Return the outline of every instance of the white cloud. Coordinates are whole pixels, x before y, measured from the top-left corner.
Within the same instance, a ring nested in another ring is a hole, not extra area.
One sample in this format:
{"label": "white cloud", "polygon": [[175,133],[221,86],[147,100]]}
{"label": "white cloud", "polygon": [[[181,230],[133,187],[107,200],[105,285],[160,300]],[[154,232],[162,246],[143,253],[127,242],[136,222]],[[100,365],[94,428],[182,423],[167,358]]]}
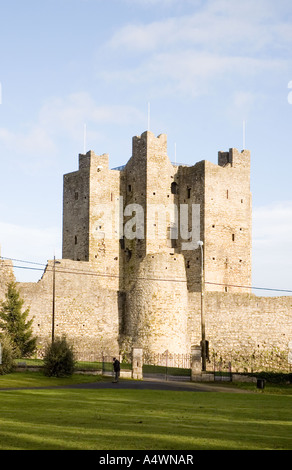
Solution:
{"label": "white cloud", "polygon": [[[194,50],[186,49],[182,51],[160,52],[156,53],[131,68],[127,68],[119,70],[101,72],[104,79],[113,81],[117,80],[134,85],[144,85],[152,88],[155,92],[161,96],[167,94],[179,93],[195,97],[220,90],[220,84],[222,80],[226,82],[226,77],[228,83],[232,83],[232,89],[240,88],[244,86],[244,78],[251,78],[258,74],[267,74],[277,70],[283,70],[286,66],[282,60],[261,60],[251,57],[229,56],[204,53]],[[251,100],[252,95],[244,90],[240,90],[241,95],[235,95],[235,105],[238,107],[240,99],[242,108],[244,97],[246,107],[248,98],[250,107],[254,98]]]}
{"label": "white cloud", "polygon": [[135,51],[159,51],[168,50],[171,46],[181,50],[182,46],[203,48],[202,49],[219,53],[236,50],[239,55],[252,55],[264,49],[267,53],[266,47],[273,47],[278,46],[287,41],[291,43],[292,37],[290,24],[286,23],[281,9],[274,6],[274,2],[267,0],[236,2],[229,0],[217,0],[204,2],[200,8],[194,3],[193,12],[180,16],[168,17],[148,23],[135,23],[124,26],[114,33],[107,46],[113,49]]}
{"label": "white cloud", "polygon": [[[0,222],[1,257],[12,258],[22,261],[32,261],[46,264],[48,259],[53,259],[55,253],[57,259],[61,257],[61,237],[59,229],[53,227],[49,227],[44,229],[38,228],[21,226],[16,224],[11,224]],[[27,269],[23,269],[15,268],[15,274],[17,281],[36,281],[42,276],[42,271]],[[39,268],[42,270],[42,266],[27,264],[20,262],[14,261],[14,266],[23,266],[26,268]]]}
{"label": "white cloud", "polygon": [[74,139],[81,129],[83,129],[83,123],[90,122],[94,124],[104,123],[121,124],[130,122],[134,122],[142,117],[138,110],[134,107],[119,105],[104,105],[96,103],[89,93],[85,92],[78,92],[69,95],[63,98],[53,98],[48,100],[40,110],[40,124],[50,132],[55,133],[61,131],[66,132]]}
{"label": "white cloud", "polygon": [[[40,110],[36,121],[27,124],[24,130],[16,131],[5,128],[0,128],[0,145],[2,154],[13,154],[14,160],[23,171],[35,174],[39,170],[53,165],[54,160],[60,151],[61,145],[65,145],[66,140],[73,142],[83,143],[84,124],[88,124],[87,129],[87,137],[89,142],[98,140],[101,136],[98,130],[99,124],[126,125],[130,123],[145,122],[145,115],[131,105],[109,105],[97,104],[88,92],[77,92],[63,97],[54,97],[47,99]],[[27,156],[23,160],[23,155]]]}
{"label": "white cloud", "polygon": [[46,132],[46,130],[37,123],[32,125],[25,131],[19,132],[11,131],[8,129],[0,128],[0,141],[8,148],[17,152],[25,153],[30,154],[31,152],[44,155],[55,151],[55,146],[52,140]]}
{"label": "white cloud", "polygon": [[[292,201],[286,201],[273,204],[266,206],[258,207],[253,210],[253,285],[260,287],[265,287],[292,290]],[[277,295],[276,291],[271,295]]]}
{"label": "white cloud", "polygon": [[[246,92],[242,87],[246,77],[259,76],[287,70],[287,61],[290,57],[292,38],[283,15],[284,8],[275,8],[274,3],[268,0],[237,2],[226,0],[218,0],[201,3],[199,8],[196,2],[192,12],[185,16],[168,17],[148,23],[138,23],[128,24],[116,31],[104,47],[102,51],[113,58],[118,54],[127,59],[119,66],[114,60],[115,68],[101,71],[99,75],[107,79],[122,81],[132,84],[152,84],[157,92],[170,93],[179,91],[196,96],[206,92],[224,76],[225,82],[233,83],[233,88],[238,83],[239,91]],[[277,54],[279,49],[287,54]]]}

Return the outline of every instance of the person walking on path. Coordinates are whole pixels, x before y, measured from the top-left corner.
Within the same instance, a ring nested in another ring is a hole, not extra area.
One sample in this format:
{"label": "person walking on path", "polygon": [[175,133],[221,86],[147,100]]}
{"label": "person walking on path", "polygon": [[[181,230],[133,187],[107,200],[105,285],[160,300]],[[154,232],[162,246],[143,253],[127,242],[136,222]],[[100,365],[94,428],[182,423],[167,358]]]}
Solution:
{"label": "person walking on path", "polygon": [[115,383],[117,383],[119,379],[120,373],[120,364],[119,360],[114,357],[113,360],[113,368],[115,376],[114,384]]}

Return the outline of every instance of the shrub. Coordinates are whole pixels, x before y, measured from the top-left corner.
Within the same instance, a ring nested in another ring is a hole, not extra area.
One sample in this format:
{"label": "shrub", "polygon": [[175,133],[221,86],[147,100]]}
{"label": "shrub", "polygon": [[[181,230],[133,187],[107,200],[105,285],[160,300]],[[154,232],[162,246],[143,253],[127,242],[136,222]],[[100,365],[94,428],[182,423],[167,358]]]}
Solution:
{"label": "shrub", "polygon": [[60,338],[56,338],[52,343],[48,344],[45,351],[44,362],[44,375],[51,377],[65,377],[70,376],[73,374],[75,367],[75,360],[74,355],[73,346],[69,345],[65,337]]}
{"label": "shrub", "polygon": [[292,375],[291,373],[287,373],[267,372],[262,372],[255,374],[251,374],[251,375],[264,379],[269,383],[278,384],[283,384],[292,383]]}
{"label": "shrub", "polygon": [[15,367],[14,360],[15,358],[13,345],[11,341],[11,340],[7,334],[2,334],[0,338],[0,341],[2,349],[2,364],[0,364],[0,375],[8,374],[9,373],[13,371]]}

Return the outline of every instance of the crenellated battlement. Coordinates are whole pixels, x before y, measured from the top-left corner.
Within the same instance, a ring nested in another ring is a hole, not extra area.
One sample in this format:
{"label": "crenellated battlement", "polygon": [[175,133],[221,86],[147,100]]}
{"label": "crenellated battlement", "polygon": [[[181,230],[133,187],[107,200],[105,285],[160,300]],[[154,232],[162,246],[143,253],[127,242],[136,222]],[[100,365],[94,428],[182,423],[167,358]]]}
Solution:
{"label": "crenellated battlement", "polygon": [[90,168],[94,166],[95,166],[97,171],[102,169],[104,168],[108,169],[109,167],[109,156],[108,154],[96,155],[94,151],[90,150],[85,154],[79,154],[79,170],[81,170],[85,168]]}
{"label": "crenellated battlement", "polygon": [[132,142],[132,150],[133,148],[132,155],[143,154],[145,158],[152,153],[158,153],[165,156],[167,155],[167,138],[166,134],[161,134],[156,137],[151,131],[146,131],[140,135],[142,136],[137,136],[133,137]]}
{"label": "crenellated battlement", "polygon": [[245,168],[250,169],[250,151],[248,150],[243,150],[240,152],[235,148],[230,148],[228,152],[224,152],[220,151],[218,153],[218,165],[224,167],[230,166],[231,167],[236,168],[240,167],[241,168]]}

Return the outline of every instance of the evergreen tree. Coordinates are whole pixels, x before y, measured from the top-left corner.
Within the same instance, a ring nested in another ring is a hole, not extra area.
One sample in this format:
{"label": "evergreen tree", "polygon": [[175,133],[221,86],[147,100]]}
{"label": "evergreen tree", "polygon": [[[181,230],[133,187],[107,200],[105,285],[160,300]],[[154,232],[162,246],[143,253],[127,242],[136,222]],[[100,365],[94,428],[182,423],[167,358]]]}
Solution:
{"label": "evergreen tree", "polygon": [[20,357],[26,357],[31,355],[35,352],[36,346],[36,338],[32,336],[32,327],[33,319],[26,321],[29,314],[29,308],[22,312],[24,301],[21,299],[15,282],[11,282],[8,286],[5,302],[2,303],[2,307],[0,310],[0,329],[7,333],[7,334],[11,340],[16,355]]}
{"label": "evergreen tree", "polygon": [[0,375],[9,374],[7,373],[13,372],[15,366],[14,363],[15,355],[13,347],[10,339],[6,333],[2,333],[0,339],[2,351],[2,364],[0,364]]}

